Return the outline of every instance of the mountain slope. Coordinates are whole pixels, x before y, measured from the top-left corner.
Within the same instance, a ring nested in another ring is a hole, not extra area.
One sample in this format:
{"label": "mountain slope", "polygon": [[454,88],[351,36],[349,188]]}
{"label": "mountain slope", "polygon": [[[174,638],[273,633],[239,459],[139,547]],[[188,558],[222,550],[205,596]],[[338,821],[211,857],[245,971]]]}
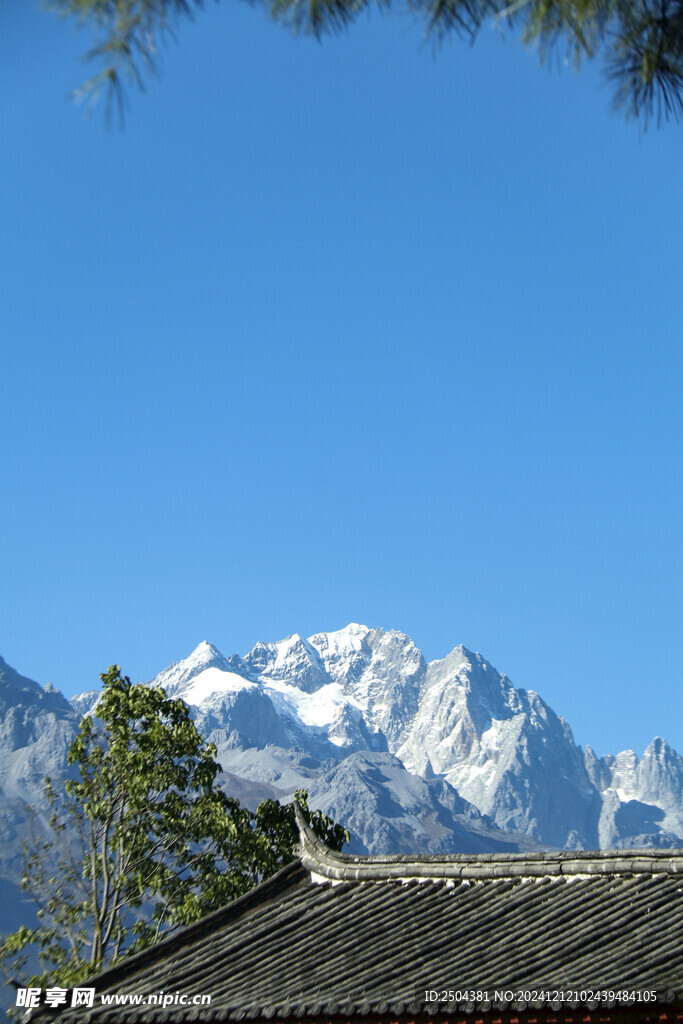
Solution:
{"label": "mountain slope", "polygon": [[[36,906],[22,894],[19,885],[22,872],[24,843],[34,844],[34,826],[40,831],[46,831],[46,808],[43,794],[44,778],[48,774],[58,787],[67,774],[66,758],[68,749],[77,730],[77,716],[65,698],[49,684],[44,688],[18,673],[0,657],[0,902],[3,910],[0,916],[0,933],[8,933],[23,925],[32,926],[35,921]],[[0,991],[0,1007],[8,1007],[11,997],[11,990],[3,987]],[[37,817],[35,821],[29,808],[31,804],[35,806]]]}

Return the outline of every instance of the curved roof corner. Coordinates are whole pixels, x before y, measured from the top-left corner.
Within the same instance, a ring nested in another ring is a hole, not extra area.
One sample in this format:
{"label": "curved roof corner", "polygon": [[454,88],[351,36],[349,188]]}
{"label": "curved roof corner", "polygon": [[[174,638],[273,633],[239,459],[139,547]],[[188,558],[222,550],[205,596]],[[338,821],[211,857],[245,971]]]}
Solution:
{"label": "curved roof corner", "polygon": [[339,853],[330,849],[315,835],[298,804],[295,804],[295,815],[299,833],[297,856],[314,881],[446,880],[525,877],[530,878],[562,876],[657,874],[683,874],[683,850],[627,850],[587,851],[565,850],[549,852],[430,855],[361,855]]}

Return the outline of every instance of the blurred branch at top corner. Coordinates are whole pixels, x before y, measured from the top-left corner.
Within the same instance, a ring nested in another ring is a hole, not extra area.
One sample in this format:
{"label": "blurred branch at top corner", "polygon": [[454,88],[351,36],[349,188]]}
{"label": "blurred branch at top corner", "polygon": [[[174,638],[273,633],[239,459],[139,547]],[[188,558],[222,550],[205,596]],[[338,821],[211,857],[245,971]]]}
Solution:
{"label": "blurred branch at top corner", "polygon": [[108,118],[116,105],[122,120],[126,102],[126,86],[132,84],[144,91],[146,78],[157,75],[159,45],[167,37],[175,37],[175,29],[184,17],[193,17],[195,11],[203,6],[202,0],[45,0],[44,6],[60,16],[75,18],[81,26],[92,30],[96,44],[85,54],[84,59],[99,69],[70,94],[78,102],[85,102],[89,111],[104,93]]}
{"label": "blurred branch at top corner", "polygon": [[[271,18],[296,32],[320,38],[347,28],[363,12],[375,5],[384,10],[400,5],[421,21],[426,35],[438,42],[454,34],[473,41],[483,24],[492,22],[505,32],[515,31],[525,43],[536,45],[542,62],[557,48],[578,67],[584,59],[600,59],[606,76],[613,89],[613,106],[631,119],[639,119],[646,125],[654,115],[658,123],[670,117],[678,119],[683,111],[683,0],[393,0],[288,0],[251,0],[253,4],[266,5]],[[174,37],[176,26],[203,6],[202,0],[47,0],[49,9],[74,18],[95,30],[97,43],[85,56],[100,67],[73,95],[91,104],[105,91],[109,113],[114,102],[123,116],[126,83],[143,88],[146,77],[156,74],[159,45],[165,37]]]}

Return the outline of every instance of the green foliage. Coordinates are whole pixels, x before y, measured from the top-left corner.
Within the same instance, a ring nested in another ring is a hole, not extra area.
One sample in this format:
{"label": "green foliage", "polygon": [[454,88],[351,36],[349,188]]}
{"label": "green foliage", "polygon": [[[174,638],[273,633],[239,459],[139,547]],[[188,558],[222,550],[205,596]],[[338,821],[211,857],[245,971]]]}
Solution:
{"label": "green foliage", "polygon": [[[292,859],[292,852],[299,839],[298,829],[296,825],[294,803],[283,805],[274,800],[266,800],[259,805],[255,817],[255,829],[259,844],[258,864],[265,878],[272,875]],[[304,813],[313,832],[320,839],[332,850],[341,851],[344,844],[349,842],[349,833],[343,826],[336,824],[319,810],[311,812],[308,807],[306,790],[298,790],[295,794],[295,801]]]}
{"label": "green foliage", "polygon": [[[133,685],[114,665],[101,678],[104,684],[95,719],[84,717],[67,759],[78,772],[60,796],[47,778],[45,791],[50,808],[51,838],[37,841],[27,855],[22,887],[37,903],[38,928],[22,928],[0,942],[0,962],[8,978],[24,970],[27,950],[37,948],[46,972],[27,983],[73,985],[110,964],[234,899],[290,861],[298,838],[293,805],[282,806],[273,800],[260,805],[255,815],[217,788],[220,766],[214,758],[216,748],[203,742],[183,701],[168,699],[162,689]],[[297,792],[296,799],[317,835],[339,851],[349,834],[319,812],[308,811],[306,791]]]}
{"label": "green foliage", "polygon": [[[633,117],[642,116],[646,123],[651,114],[679,117],[683,109],[683,0],[406,0],[408,8],[422,20],[428,33],[438,40],[453,32],[473,39],[486,20],[494,19],[499,25],[521,30],[523,40],[538,45],[542,59],[557,44],[576,62],[602,54],[608,77],[615,85],[614,105]],[[180,19],[193,16],[203,0],[48,0],[50,6],[62,15],[73,16],[94,28],[100,39],[88,55],[101,63],[101,69],[77,92],[94,97],[104,85],[110,102],[115,97],[123,108],[123,78],[128,77],[143,87],[143,72],[153,72],[159,40],[172,32]],[[371,0],[264,0],[272,17],[296,30],[320,36],[343,29],[372,4]],[[375,0],[380,8],[390,8],[392,0]]]}

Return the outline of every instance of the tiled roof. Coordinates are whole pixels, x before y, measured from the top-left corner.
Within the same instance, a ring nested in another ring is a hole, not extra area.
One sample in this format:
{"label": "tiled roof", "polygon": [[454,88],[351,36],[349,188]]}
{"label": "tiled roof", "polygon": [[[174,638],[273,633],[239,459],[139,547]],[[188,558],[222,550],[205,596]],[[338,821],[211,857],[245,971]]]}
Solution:
{"label": "tiled roof", "polygon": [[[473,1010],[503,1009],[537,993],[536,1006],[551,1005],[554,992],[563,993],[568,1007],[592,992],[657,992],[657,1001],[683,1005],[683,851],[493,855],[407,858],[354,857],[329,853],[309,832],[303,834],[300,860],[239,900],[93,980],[98,996],[91,1012],[79,1007],[57,1015],[62,1022],[163,1022],[360,1017],[367,1019]],[[102,993],[161,993],[211,994],[211,1006],[98,1006]],[[425,995],[429,991],[456,996],[442,1002]]]}

